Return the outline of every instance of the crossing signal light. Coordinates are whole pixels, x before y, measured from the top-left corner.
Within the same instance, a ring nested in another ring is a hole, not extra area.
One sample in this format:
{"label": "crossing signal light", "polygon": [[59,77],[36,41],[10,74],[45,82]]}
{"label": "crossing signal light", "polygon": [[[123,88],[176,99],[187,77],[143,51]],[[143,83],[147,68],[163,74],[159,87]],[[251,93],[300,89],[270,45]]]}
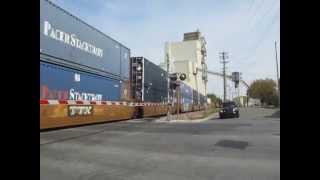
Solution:
{"label": "crossing signal light", "polygon": [[170,81],[170,89],[176,89],[177,87],[178,85],[179,87],[179,82],[178,80],[184,81],[186,79],[186,75],[185,73],[181,73],[180,76],[178,73],[174,73],[169,75]]}
{"label": "crossing signal light", "polygon": [[187,74],[184,73],[180,74],[180,78],[179,76],[180,80],[184,81],[186,79],[186,75]]}
{"label": "crossing signal light", "polygon": [[174,74],[170,74],[169,77],[171,81],[175,81],[179,78],[178,77],[176,73],[172,73]]}

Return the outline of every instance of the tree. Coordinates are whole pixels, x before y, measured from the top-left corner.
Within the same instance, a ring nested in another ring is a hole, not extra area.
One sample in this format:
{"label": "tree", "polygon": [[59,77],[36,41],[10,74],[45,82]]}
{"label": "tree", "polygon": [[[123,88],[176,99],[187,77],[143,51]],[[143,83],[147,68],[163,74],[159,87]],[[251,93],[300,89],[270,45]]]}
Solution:
{"label": "tree", "polygon": [[278,105],[278,101],[277,88],[276,90],[277,85],[275,81],[271,79],[258,79],[260,80],[255,80],[250,86],[248,90],[248,93],[249,97],[254,98],[260,99],[260,100],[262,104],[275,105],[277,106]]}

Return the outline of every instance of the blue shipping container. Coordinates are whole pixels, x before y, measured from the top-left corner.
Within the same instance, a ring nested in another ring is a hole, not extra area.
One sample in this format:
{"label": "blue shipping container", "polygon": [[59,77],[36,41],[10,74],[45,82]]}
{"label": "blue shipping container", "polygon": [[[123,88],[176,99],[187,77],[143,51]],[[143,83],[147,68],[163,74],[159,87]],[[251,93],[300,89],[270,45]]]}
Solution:
{"label": "blue shipping container", "polygon": [[40,0],[40,53],[56,57],[62,63],[65,61],[82,65],[89,68],[93,68],[122,78],[125,80],[129,80],[129,66],[130,50],[111,38],[72,15],[47,0]]}
{"label": "blue shipping container", "polygon": [[130,80],[130,51],[129,49],[122,46],[121,47],[121,79],[125,80],[126,81]]}
{"label": "blue shipping container", "polygon": [[106,101],[118,101],[120,98],[120,81],[88,73],[60,66],[48,63],[40,62],[40,98],[43,99],[71,100],[88,100],[97,101],[101,100]]}
{"label": "blue shipping container", "polygon": [[193,91],[191,87],[186,84],[182,82],[181,81],[180,89],[182,101],[182,103],[191,104],[193,103]]}

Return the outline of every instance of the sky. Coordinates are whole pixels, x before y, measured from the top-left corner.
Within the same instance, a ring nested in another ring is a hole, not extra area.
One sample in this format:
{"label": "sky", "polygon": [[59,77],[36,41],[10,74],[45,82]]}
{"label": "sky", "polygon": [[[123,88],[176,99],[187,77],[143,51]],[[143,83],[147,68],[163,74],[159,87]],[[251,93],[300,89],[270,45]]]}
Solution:
{"label": "sky", "polygon": [[[276,79],[275,40],[277,44],[278,57],[280,73],[280,0],[177,0],[68,0],[50,0],[59,6],[130,48],[131,52],[131,56],[143,56],[157,64],[164,61],[164,44],[168,41],[183,41],[183,33],[199,30],[205,38],[207,43],[207,64],[209,70],[220,72],[222,71],[222,65],[219,58],[219,52],[226,51],[228,55],[227,73],[237,71],[242,73],[242,79],[249,83],[253,82],[255,79],[266,78]],[[209,75],[208,88],[208,93],[214,93],[222,98],[223,90],[223,82],[221,78]],[[227,82],[229,87],[228,92],[230,98],[234,93],[231,82]],[[246,90],[244,86],[240,86],[240,94],[244,94]]]}

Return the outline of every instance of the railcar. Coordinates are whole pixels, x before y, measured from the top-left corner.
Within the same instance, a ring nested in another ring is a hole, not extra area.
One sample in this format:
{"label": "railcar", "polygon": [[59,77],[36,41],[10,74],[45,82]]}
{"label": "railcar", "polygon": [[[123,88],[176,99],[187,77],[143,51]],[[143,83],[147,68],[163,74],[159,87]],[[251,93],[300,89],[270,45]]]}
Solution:
{"label": "railcar", "polygon": [[[165,115],[168,109],[167,102],[168,98],[167,83],[167,73],[158,66],[143,57],[131,57],[129,48],[115,40],[71,14],[47,0],[40,0],[40,130],[74,126],[144,117],[149,117]],[[187,85],[183,83],[180,90],[181,98],[179,112],[186,112],[200,110],[203,108],[203,98],[198,98],[199,94]],[[171,109],[173,113],[178,111],[176,103]]]}

